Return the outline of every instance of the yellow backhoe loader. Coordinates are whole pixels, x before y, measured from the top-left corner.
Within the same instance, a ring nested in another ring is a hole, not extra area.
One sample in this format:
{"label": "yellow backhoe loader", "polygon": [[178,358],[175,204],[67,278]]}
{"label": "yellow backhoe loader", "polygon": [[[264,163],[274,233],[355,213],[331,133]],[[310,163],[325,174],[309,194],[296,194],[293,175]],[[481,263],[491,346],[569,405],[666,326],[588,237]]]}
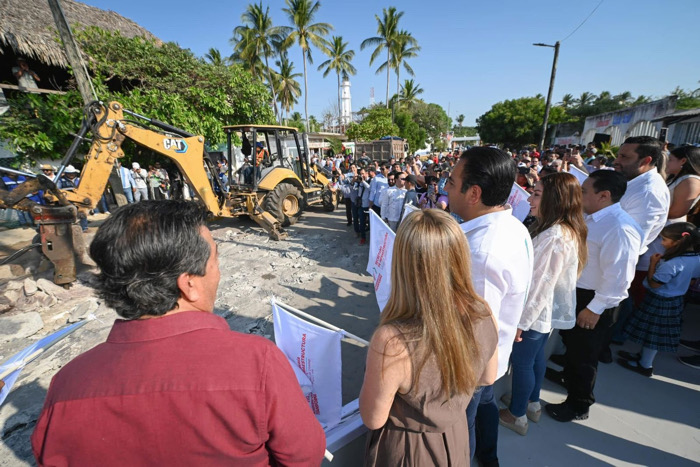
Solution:
{"label": "yellow backhoe loader", "polygon": [[[84,216],[97,205],[104,192],[117,160],[125,157],[121,146],[126,139],[168,158],[176,165],[196,200],[206,205],[214,217],[250,216],[276,240],[287,237],[284,227],[293,224],[308,205],[318,204],[331,211],[334,205],[327,174],[309,163],[307,149],[296,129],[282,126],[242,125],[226,127],[228,169],[225,177],[220,177],[220,170],[205,150],[204,138],[125,109],[117,102],[94,102],[86,106],[82,126],[62,161],[54,180],[58,180],[74,158],[80,144],[90,132],[92,141],[81,172],[79,186],[71,191],[58,189],[50,179],[43,175],[35,175],[0,167],[1,170],[32,177],[9,192],[0,189],[0,208],[12,208],[30,212],[39,228],[43,252],[55,266],[54,281],[58,284],[70,283],[76,279],[76,258],[84,254],[85,248],[81,230],[76,223],[78,216]],[[25,195],[44,190],[48,204],[38,204],[28,199]],[[112,188],[117,192],[122,190],[118,183]]]}

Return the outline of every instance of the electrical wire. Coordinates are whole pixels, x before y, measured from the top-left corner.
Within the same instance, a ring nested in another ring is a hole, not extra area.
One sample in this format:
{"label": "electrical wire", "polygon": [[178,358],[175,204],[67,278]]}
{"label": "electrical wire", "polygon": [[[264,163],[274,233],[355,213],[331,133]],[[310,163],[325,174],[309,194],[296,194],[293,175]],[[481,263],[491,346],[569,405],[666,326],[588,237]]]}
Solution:
{"label": "electrical wire", "polygon": [[598,4],[584,20],[567,36],[559,42],[563,42],[572,36],[576,31],[584,25],[587,21],[595,12],[602,4],[605,0],[601,0]]}

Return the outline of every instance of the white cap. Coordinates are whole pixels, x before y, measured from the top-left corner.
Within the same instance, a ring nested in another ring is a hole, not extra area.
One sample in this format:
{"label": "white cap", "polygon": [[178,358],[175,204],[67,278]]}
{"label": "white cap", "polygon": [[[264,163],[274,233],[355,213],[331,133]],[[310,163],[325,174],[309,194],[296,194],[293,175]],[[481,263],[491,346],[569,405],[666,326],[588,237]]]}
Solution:
{"label": "white cap", "polygon": [[139,163],[135,162],[132,163],[132,168],[135,169],[139,169],[140,167]]}
{"label": "white cap", "polygon": [[81,173],[72,165],[68,165],[64,171],[64,173]]}

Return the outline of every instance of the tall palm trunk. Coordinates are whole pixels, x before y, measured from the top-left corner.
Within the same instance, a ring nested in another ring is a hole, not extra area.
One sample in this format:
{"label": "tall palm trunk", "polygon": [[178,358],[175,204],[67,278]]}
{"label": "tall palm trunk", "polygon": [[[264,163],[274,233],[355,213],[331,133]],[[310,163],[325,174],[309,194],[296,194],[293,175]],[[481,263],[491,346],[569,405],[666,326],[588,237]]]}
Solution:
{"label": "tall palm trunk", "polygon": [[271,77],[271,73],[267,56],[265,54],[265,59],[268,77],[268,81],[272,92],[274,108],[276,120],[279,125],[280,119],[279,112],[278,108],[277,103],[276,93],[274,88],[274,84]]}
{"label": "tall palm trunk", "polygon": [[309,128],[308,105],[308,93],[307,72],[307,68],[305,51],[306,50],[302,49],[302,53],[304,73],[304,85],[305,83],[304,92],[305,107],[306,127],[306,132],[309,133]]}
{"label": "tall palm trunk", "polygon": [[342,118],[341,97],[340,77],[340,73],[338,72],[337,71],[338,89],[338,127],[340,131],[342,128],[342,124],[341,120]]}
{"label": "tall palm trunk", "polygon": [[386,98],[386,107],[388,110],[389,106],[389,98],[390,78],[390,55],[391,57],[390,49],[391,48],[387,47],[387,77]]}

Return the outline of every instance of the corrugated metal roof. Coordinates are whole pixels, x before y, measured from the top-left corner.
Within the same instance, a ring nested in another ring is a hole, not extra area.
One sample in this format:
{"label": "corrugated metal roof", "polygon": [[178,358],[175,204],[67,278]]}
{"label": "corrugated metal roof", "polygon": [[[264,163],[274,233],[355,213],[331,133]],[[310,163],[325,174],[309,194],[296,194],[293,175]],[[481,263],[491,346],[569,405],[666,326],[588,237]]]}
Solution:
{"label": "corrugated metal roof", "polygon": [[700,115],[700,108],[696,108],[694,109],[682,110],[671,113],[661,117],[656,118],[650,121],[660,121],[670,119],[678,120],[682,120]]}

